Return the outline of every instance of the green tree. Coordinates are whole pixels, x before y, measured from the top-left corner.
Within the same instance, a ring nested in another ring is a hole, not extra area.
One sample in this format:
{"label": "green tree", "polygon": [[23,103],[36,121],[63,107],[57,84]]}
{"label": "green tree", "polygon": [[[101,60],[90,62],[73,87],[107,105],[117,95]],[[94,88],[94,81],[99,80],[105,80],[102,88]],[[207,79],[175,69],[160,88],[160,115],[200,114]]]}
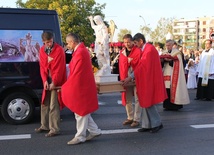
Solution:
{"label": "green tree", "polygon": [[169,31],[172,35],[173,26],[173,22],[174,18],[161,18],[158,22],[157,26],[154,30],[154,32],[153,30],[150,36],[153,43],[154,42],[158,42],[165,43],[166,40],[166,36]]}
{"label": "green tree", "polygon": [[120,29],[120,31],[117,36],[118,37],[118,41],[123,42],[123,36],[126,34],[131,34],[131,31],[127,29]]}
{"label": "green tree", "polygon": [[104,9],[106,5],[105,3],[103,4],[96,3],[95,0],[27,0],[25,3],[21,0],[17,0],[16,5],[17,3],[17,7],[22,8],[39,9],[56,10],[58,14],[60,23],[60,27],[62,35],[62,39],[65,40],[66,34],[70,32],[73,32],[78,34],[83,42],[88,46],[93,42],[94,42],[95,38],[93,29],[91,27],[90,22],[87,17],[91,15],[93,16],[96,15],[101,15],[104,19],[104,14],[102,13],[102,9]]}

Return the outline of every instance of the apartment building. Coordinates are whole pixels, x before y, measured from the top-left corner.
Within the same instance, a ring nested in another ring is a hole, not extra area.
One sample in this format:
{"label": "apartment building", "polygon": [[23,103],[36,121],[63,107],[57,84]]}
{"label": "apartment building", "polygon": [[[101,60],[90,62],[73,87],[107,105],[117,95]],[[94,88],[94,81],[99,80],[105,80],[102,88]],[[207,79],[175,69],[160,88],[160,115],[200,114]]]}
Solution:
{"label": "apartment building", "polygon": [[[214,36],[214,17],[196,17],[198,18],[188,20],[183,18],[178,20],[174,20],[173,25],[173,35],[175,40],[177,41],[182,40],[184,46],[185,46],[190,49],[200,49],[205,39],[211,38],[212,33]],[[213,38],[214,40],[214,37]]]}

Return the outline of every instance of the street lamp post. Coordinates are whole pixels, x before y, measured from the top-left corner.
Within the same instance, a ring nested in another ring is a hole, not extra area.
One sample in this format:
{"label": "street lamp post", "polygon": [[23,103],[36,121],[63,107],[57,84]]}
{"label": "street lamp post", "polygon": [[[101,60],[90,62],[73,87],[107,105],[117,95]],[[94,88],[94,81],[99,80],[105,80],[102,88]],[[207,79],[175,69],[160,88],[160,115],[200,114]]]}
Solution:
{"label": "street lamp post", "polygon": [[143,34],[144,34],[146,38],[148,38],[149,41],[150,39],[151,30],[150,27],[148,27],[150,24],[147,25],[145,19],[144,20],[143,16],[139,15],[139,17],[143,19],[144,25],[145,26],[141,26],[141,30]]}
{"label": "street lamp post", "polygon": [[145,27],[146,25],[147,27],[147,25],[144,18],[140,15],[138,16],[143,19]]}

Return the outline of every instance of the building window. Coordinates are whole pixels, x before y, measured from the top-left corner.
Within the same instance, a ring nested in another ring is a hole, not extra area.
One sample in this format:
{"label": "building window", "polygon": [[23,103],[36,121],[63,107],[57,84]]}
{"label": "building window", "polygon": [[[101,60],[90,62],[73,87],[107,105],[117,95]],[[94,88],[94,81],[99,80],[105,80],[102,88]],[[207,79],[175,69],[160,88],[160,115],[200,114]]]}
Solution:
{"label": "building window", "polygon": [[206,25],[206,21],[203,21],[203,25]]}
{"label": "building window", "polygon": [[206,28],[203,28],[203,32],[206,32]]}

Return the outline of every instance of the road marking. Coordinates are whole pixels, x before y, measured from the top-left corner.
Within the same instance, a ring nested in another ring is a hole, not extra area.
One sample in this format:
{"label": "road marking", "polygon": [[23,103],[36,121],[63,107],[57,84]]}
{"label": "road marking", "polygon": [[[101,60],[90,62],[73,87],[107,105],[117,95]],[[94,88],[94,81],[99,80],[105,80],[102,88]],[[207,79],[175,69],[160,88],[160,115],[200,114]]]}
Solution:
{"label": "road marking", "polygon": [[106,105],[106,103],[104,102],[99,101],[98,104],[99,105]]}
{"label": "road marking", "polygon": [[136,129],[138,128],[134,129],[124,129],[110,130],[102,130],[101,133],[104,134],[112,134],[125,133],[138,132],[136,131],[140,128]]}
{"label": "road marking", "polygon": [[[122,104],[122,100],[118,100],[117,103],[118,104]],[[133,105],[136,103],[132,102]]]}
{"label": "road marking", "polygon": [[214,124],[203,124],[201,125],[190,125],[191,127],[199,129],[200,128],[214,128]]}
{"label": "road marking", "polygon": [[[140,128],[136,128],[134,129],[124,129],[108,130],[102,130],[101,133],[104,134],[114,134],[127,133],[138,132],[136,131]],[[24,139],[29,139],[31,138],[31,134],[24,134],[20,135],[10,135],[0,136],[0,141],[3,140],[9,140]]]}
{"label": "road marking", "polygon": [[120,100],[117,101],[118,104],[122,104],[122,101]]}
{"label": "road marking", "polygon": [[[136,128],[134,129],[124,129],[108,130],[102,130],[101,133],[104,134],[114,134],[127,133],[138,132],[137,130],[140,128]],[[31,134],[23,134],[21,135],[14,135],[0,136],[0,140],[8,140],[23,139],[29,139],[31,138]],[[191,127],[199,129],[202,128],[214,128],[214,124],[203,124],[201,125],[190,125]]]}
{"label": "road marking", "polygon": [[4,136],[0,136],[0,140],[9,140],[22,139],[27,139],[31,138],[31,134],[24,134],[20,135],[10,135]]}
{"label": "road marking", "polygon": [[[99,101],[98,104],[101,105],[106,105],[106,102],[103,102]],[[122,105],[122,100],[118,100],[117,103],[117,104]],[[136,104],[134,102],[131,104]]]}

